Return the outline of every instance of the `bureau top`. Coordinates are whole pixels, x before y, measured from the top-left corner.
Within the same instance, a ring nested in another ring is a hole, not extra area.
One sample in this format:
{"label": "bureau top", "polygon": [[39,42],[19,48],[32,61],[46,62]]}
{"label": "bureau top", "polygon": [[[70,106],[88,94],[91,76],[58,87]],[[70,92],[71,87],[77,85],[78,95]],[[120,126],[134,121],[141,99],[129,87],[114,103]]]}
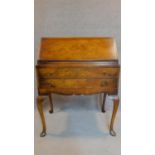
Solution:
{"label": "bureau top", "polygon": [[41,42],[40,57],[39,59],[42,60],[55,60],[53,61],[62,60],[71,60],[92,61],[97,61],[112,60],[116,60],[118,59],[116,45],[115,40],[112,38],[42,38]]}

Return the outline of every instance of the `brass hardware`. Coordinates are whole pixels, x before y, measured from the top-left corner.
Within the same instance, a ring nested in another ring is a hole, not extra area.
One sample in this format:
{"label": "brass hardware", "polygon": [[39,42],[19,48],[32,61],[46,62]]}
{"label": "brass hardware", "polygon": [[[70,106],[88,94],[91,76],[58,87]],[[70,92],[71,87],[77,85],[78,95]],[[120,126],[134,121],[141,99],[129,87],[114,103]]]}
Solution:
{"label": "brass hardware", "polygon": [[51,76],[54,74],[52,73],[47,74],[50,76]]}
{"label": "brass hardware", "polygon": [[102,81],[100,85],[103,86],[107,86],[108,84],[108,82],[106,81]]}
{"label": "brass hardware", "polygon": [[109,73],[103,72],[102,74],[105,76],[113,76]]}
{"label": "brass hardware", "polygon": [[49,86],[54,88],[56,86],[52,84],[49,84],[51,85]]}

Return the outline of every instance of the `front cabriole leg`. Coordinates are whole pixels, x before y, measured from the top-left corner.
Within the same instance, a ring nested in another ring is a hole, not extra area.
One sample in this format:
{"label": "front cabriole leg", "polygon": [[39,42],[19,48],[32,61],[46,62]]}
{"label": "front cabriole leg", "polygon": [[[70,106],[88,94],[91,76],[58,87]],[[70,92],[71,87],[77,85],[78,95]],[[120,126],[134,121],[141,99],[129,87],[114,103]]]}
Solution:
{"label": "front cabriole leg", "polygon": [[114,123],[116,115],[118,109],[119,103],[119,98],[118,97],[114,99],[113,100],[113,111],[110,125],[110,135],[112,136],[116,136],[116,133],[113,128]]}
{"label": "front cabriole leg", "polygon": [[43,110],[43,103],[44,97],[42,96],[38,96],[37,99],[37,104],[38,112],[39,112],[42,124],[42,132],[40,133],[40,137],[44,137],[46,134],[46,124],[44,115]]}

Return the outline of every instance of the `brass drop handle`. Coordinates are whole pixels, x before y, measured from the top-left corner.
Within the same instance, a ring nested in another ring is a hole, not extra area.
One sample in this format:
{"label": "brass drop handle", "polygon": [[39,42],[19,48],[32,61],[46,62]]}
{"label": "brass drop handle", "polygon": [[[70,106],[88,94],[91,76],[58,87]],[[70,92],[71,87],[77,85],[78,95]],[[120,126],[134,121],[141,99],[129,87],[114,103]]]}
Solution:
{"label": "brass drop handle", "polygon": [[101,73],[105,76],[111,76],[111,74],[106,72]]}
{"label": "brass drop handle", "polygon": [[49,73],[48,76],[52,76],[53,74],[54,73]]}
{"label": "brass drop handle", "polygon": [[101,73],[104,75],[106,75],[106,72]]}
{"label": "brass drop handle", "polygon": [[51,85],[49,86],[54,88],[56,86],[52,84],[49,84]]}
{"label": "brass drop handle", "polygon": [[103,86],[107,86],[108,84],[108,82],[106,81],[102,81],[100,85]]}

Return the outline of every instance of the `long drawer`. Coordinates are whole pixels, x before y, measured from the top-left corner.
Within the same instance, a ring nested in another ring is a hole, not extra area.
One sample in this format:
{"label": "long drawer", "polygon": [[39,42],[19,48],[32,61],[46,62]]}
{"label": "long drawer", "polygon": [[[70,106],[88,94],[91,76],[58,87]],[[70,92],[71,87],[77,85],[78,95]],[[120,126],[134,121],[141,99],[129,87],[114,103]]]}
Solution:
{"label": "long drawer", "polygon": [[108,89],[116,89],[117,87],[117,79],[41,79],[39,84],[39,88],[77,88],[75,89],[82,88],[87,88],[94,89],[96,87]]}
{"label": "long drawer", "polygon": [[63,78],[61,79],[68,78],[76,78],[74,79],[83,78],[85,79],[90,78],[117,78],[119,75],[119,68],[117,67],[50,67],[39,66],[37,67],[38,77],[42,79],[43,78]]}
{"label": "long drawer", "polygon": [[50,93],[55,93],[67,95],[71,95],[73,94],[78,95],[82,95],[80,94],[85,95],[96,94],[104,92],[105,93],[112,94],[114,95],[118,93],[118,89],[114,89],[101,87],[94,87],[93,89],[91,88],[40,88],[38,89],[39,93],[39,94],[46,95]]}

